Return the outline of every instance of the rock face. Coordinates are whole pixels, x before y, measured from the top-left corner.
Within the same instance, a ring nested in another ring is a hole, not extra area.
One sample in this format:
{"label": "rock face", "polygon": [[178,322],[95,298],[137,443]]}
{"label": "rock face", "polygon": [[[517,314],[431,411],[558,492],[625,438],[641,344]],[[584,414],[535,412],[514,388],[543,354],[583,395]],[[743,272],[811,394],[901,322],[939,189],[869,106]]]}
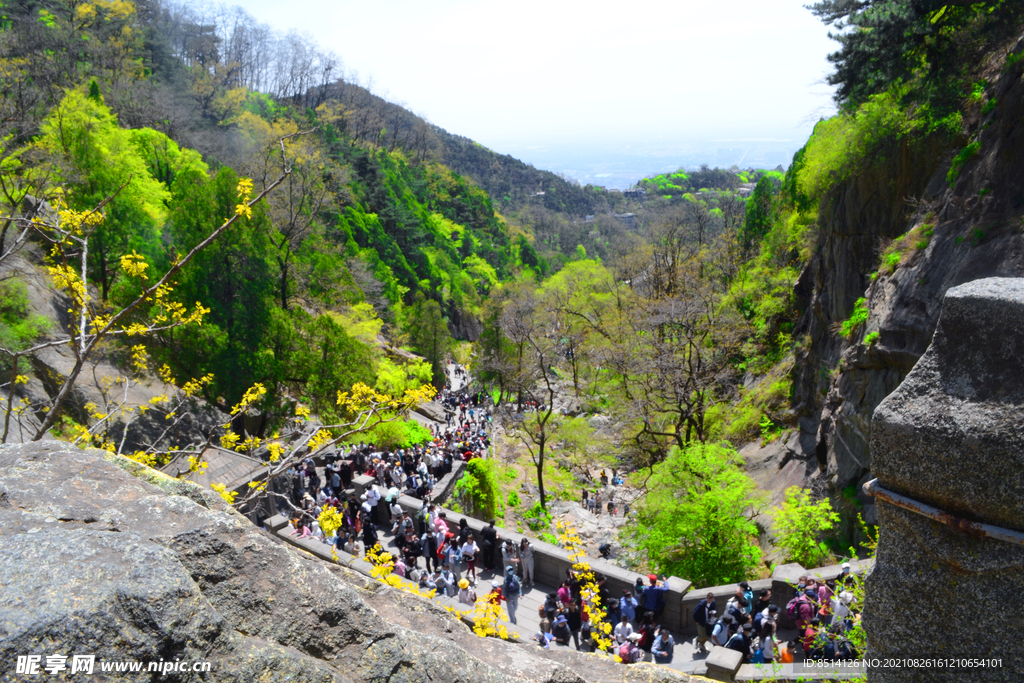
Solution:
{"label": "rock face", "polygon": [[[161,681],[435,681],[442,682],[632,680],[689,680],[673,671],[647,665],[628,668],[598,657],[477,638],[462,623],[433,603],[386,587],[342,567],[318,561],[275,540],[193,483],[178,481],[127,460],[58,443],[0,446],[0,679],[19,680],[14,670],[18,655],[80,655],[96,655],[97,662],[125,660],[210,662],[210,673],[168,673]],[[97,671],[92,680],[153,680],[152,674],[104,676]]]}
{"label": "rock face", "polygon": [[[968,161],[951,188],[947,178],[950,162],[965,142],[945,147],[934,141],[888,151],[876,165],[840,186],[823,202],[817,254],[797,283],[797,294],[806,303],[805,313],[793,336],[807,341],[794,384],[798,415],[819,422],[817,456],[834,491],[858,491],[874,467],[870,448],[871,415],[881,400],[896,388],[929,346],[948,289],[980,278],[1024,276],[1024,235],[1021,231],[1021,215],[1024,210],[1024,166],[1017,151],[1024,148],[1024,86],[1019,65],[1002,69],[1001,58],[993,60],[990,96],[995,105],[989,112],[968,114],[967,124],[981,144],[980,152]],[[929,226],[931,237],[908,246],[900,266],[891,275],[881,271],[873,281],[869,276],[879,268],[879,252],[885,243],[916,226]],[[870,312],[868,322],[852,340],[844,340],[829,328],[849,317],[857,298],[866,296]],[[875,344],[863,344],[865,334],[879,332]],[[1024,49],[1024,39],[1011,49]],[[871,521],[870,500],[866,517]]]}
{"label": "rock face", "polygon": [[[1024,351],[1024,279],[990,278],[948,290],[932,344],[902,384],[876,408],[872,424],[873,467],[882,487],[966,519],[1024,532],[1024,370],[1019,363]],[[973,535],[879,500],[880,537],[875,567],[868,579],[863,623],[869,635],[869,658],[942,657],[1003,658],[1002,669],[870,669],[868,681],[1014,681],[1024,653],[1020,639],[1009,635],[1019,632],[1019,609],[1024,591],[1024,546]]]}

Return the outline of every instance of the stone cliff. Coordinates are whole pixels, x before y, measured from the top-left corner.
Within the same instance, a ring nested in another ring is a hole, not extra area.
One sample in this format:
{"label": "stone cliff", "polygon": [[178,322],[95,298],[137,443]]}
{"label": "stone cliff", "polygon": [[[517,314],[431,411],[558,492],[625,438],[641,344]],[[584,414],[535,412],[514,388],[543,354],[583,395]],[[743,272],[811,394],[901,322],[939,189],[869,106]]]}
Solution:
{"label": "stone cliff", "polygon": [[[1005,49],[993,57],[988,69],[992,107],[986,113],[979,105],[966,123],[973,139],[980,143],[979,153],[968,160],[952,187],[946,178],[954,155],[968,143],[966,139],[944,146],[932,138],[889,150],[869,169],[837,187],[823,201],[819,215],[821,222],[816,252],[796,286],[805,307],[793,339],[810,336],[803,356],[797,358],[794,392],[796,408],[805,432],[816,428],[814,453],[834,493],[858,491],[873,468],[870,448],[871,415],[880,402],[897,387],[925,351],[939,318],[944,294],[951,288],[976,279],[994,276],[1024,276],[1024,167],[1018,153],[1024,146],[1024,85],[1019,64],[1007,66]],[[880,253],[887,241],[916,229],[918,236],[904,249],[899,266],[891,273],[879,269]],[[859,297],[866,297],[870,312],[869,320],[852,341],[841,338],[832,327],[849,317]],[[874,520],[870,500],[863,499],[869,521]],[[1024,40],[1019,40],[1011,51],[1024,50]],[[873,343],[864,343],[865,335],[876,332]]]}
{"label": "stone cliff", "polygon": [[[194,484],[176,480],[125,459],[94,450],[84,451],[59,443],[0,446],[0,679],[20,680],[14,669],[18,655],[95,655],[98,660],[183,661],[211,663],[211,674],[169,673],[161,681],[408,681],[469,682],[686,681],[687,677],[655,665],[624,666],[594,655],[479,638],[457,619],[431,602],[382,585],[345,568],[320,561],[280,543]],[[97,674],[89,680],[153,680],[152,674],[105,676]]]}

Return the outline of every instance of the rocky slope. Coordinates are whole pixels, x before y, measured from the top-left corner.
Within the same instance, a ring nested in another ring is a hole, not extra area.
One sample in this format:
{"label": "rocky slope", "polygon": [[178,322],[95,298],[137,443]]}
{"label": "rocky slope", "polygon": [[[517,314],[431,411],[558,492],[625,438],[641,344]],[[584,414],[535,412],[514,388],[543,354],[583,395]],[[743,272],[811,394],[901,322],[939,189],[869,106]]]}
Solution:
{"label": "rocky slope", "polygon": [[[94,654],[98,660],[208,661],[213,674],[171,673],[161,681],[473,681],[685,681],[689,678],[655,665],[623,666],[597,656],[478,638],[454,617],[429,601],[389,588],[339,566],[326,564],[275,541],[210,494],[122,458],[52,443],[0,446],[0,678],[17,680],[14,671],[17,655]],[[107,677],[97,674],[93,680],[150,680],[150,675]]]}
{"label": "rocky slope", "polygon": [[[986,276],[1024,276],[1024,167],[1018,153],[1024,146],[1024,82],[1020,63],[1006,66],[1006,54],[1024,49],[1023,39],[994,54],[987,68],[989,111],[976,107],[967,124],[981,151],[968,160],[952,187],[946,178],[954,155],[961,150],[926,140],[903,146],[881,157],[873,167],[839,186],[823,201],[816,255],[797,282],[797,292],[806,306],[793,338],[808,338],[795,383],[797,410],[803,422],[818,423],[814,453],[834,492],[858,492],[871,469],[870,422],[874,409],[903,380],[926,349],[937,322],[946,290]],[[879,255],[885,243],[913,229],[934,230],[925,247],[910,245],[894,273],[870,277],[879,267]],[[866,296],[871,314],[867,324],[853,340],[844,340],[832,328],[850,316],[856,299]],[[864,344],[865,334],[879,332],[875,344]],[[808,443],[800,452],[808,457]],[[870,520],[870,500],[865,500]]]}

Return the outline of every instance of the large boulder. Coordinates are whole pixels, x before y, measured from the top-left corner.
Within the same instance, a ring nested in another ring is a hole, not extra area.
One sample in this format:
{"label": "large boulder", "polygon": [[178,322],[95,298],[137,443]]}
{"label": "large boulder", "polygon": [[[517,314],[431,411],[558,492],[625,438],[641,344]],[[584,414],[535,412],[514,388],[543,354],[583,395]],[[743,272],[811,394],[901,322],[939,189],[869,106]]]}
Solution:
{"label": "large boulder", "polygon": [[1024,279],[989,278],[948,290],[932,343],[905,380],[874,412],[871,435],[873,469],[882,488],[948,513],[943,522],[881,500],[876,503],[880,532],[876,564],[868,579],[864,623],[869,639],[868,658],[958,657],[1002,659],[1002,668],[943,669],[934,667],[870,668],[868,681],[992,681],[1017,680],[1008,674],[1024,657],[1024,645],[1017,636],[1021,598],[1024,593],[1024,546],[983,536],[955,518],[1024,532],[1024,365]]}
{"label": "large boulder", "polygon": [[[18,655],[95,655],[98,661],[209,661],[212,673],[175,672],[160,678],[169,681],[488,681],[689,680],[670,670],[649,665],[627,668],[598,656],[479,638],[436,603],[392,589],[340,566],[322,562],[271,537],[225,505],[218,496],[130,461],[95,450],[83,451],[58,443],[0,446],[0,678],[17,680],[14,670]],[[106,678],[98,674],[94,680],[151,680],[151,675]]]}

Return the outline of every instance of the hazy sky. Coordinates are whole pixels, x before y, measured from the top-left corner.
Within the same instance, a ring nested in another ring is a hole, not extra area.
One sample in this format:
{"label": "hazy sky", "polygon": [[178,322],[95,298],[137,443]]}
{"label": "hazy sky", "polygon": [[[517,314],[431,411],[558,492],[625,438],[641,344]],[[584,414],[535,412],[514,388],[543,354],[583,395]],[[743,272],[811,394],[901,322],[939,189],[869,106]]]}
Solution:
{"label": "hazy sky", "polygon": [[331,0],[243,0],[240,4],[260,20],[282,30],[299,29],[339,55],[346,70],[356,72],[364,86],[372,76],[373,91],[405,106],[443,128],[475,139],[498,151],[537,144],[604,145],[665,141],[722,144],[732,140],[777,139],[801,145],[817,117],[830,111],[831,90],[822,80],[830,68],[825,56],[836,48],[823,25],[796,0],[597,2],[566,2],[562,0],[521,0],[511,3],[458,0],[393,0],[386,2]]}

